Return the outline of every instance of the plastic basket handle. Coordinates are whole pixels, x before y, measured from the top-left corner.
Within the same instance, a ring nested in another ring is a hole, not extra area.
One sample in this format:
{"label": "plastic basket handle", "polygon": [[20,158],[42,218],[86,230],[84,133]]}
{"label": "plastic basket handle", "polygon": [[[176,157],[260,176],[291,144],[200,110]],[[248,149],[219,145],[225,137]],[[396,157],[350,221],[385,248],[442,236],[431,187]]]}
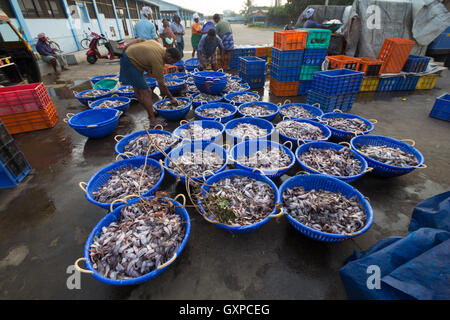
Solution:
{"label": "plastic basket handle", "polygon": [[260,175],[266,176],[266,175],[262,169],[258,168],[254,168],[252,171],[253,174],[255,171],[258,171],[262,174]]}
{"label": "plastic basket handle", "polygon": [[160,129],[160,130],[164,130],[164,127],[160,124],[156,124],[158,125],[155,125],[153,129],[161,128]]}
{"label": "plastic basket handle", "polygon": [[292,141],[288,140],[286,141],[281,145],[286,146],[287,143],[290,143],[290,147],[288,147],[291,151],[293,147],[293,145]]}
{"label": "plastic basket handle", "polygon": [[368,173],[374,170],[374,168],[372,167],[368,167],[363,173],[363,174]]}
{"label": "plastic basket handle", "polygon": [[295,174],[296,176],[300,174],[305,174],[310,175],[310,173],[302,170],[300,171],[299,171]]}
{"label": "plastic basket handle", "polygon": [[344,142],[339,142],[339,144],[349,148],[351,149],[351,147],[350,143],[343,141]]}
{"label": "plastic basket handle", "polygon": [[80,182],[79,185],[79,186],[85,194],[86,192],[87,194],[86,185],[87,187],[87,183],[83,182]]}
{"label": "plastic basket handle", "polygon": [[117,143],[118,142],[123,138],[125,137],[122,135],[116,135],[115,137],[114,135],[114,139]]}
{"label": "plastic basket handle", "polygon": [[182,120],[179,122],[180,126],[185,124],[188,123],[189,123],[189,121],[182,119],[184,120]]}
{"label": "plastic basket handle", "polygon": [[379,123],[378,122],[378,120],[376,119],[367,119],[373,124]]}
{"label": "plastic basket handle", "polygon": [[81,272],[82,273],[91,274],[95,273],[93,271],[84,269],[79,266],[79,262],[84,261],[88,260],[87,259],[83,257],[84,258],[81,258],[77,259],[74,263],[74,265],[77,271]]}
{"label": "plastic basket handle", "polygon": [[167,261],[167,262],[163,264],[158,267],[157,266],[157,270],[159,270],[168,266],[174,262],[177,257],[177,254],[175,253],[172,258]]}
{"label": "plastic basket handle", "polygon": [[185,198],[184,194],[179,193],[181,194],[179,194],[172,200],[177,201],[177,200],[180,196],[183,200],[183,202],[182,206],[185,207],[186,205],[186,196]]}
{"label": "plastic basket handle", "polygon": [[206,181],[206,177],[205,177],[207,173],[211,173],[214,177],[215,173],[210,170],[205,170],[202,174],[202,176],[205,183]]}
{"label": "plastic basket handle", "polygon": [[289,104],[293,102],[289,99],[286,99],[283,103],[283,105]]}
{"label": "plastic basket handle", "polygon": [[98,125],[96,124],[92,125],[87,126],[87,128],[91,128],[98,127]]}
{"label": "plastic basket handle", "polygon": [[403,140],[399,140],[406,143],[411,142],[411,146],[414,147],[416,143],[414,140],[410,139],[401,139]]}
{"label": "plastic basket handle", "polygon": [[286,214],[283,209],[284,208],[280,208],[280,204],[277,204],[277,208],[281,210],[280,211],[278,214],[274,214],[269,216],[272,220],[272,218],[277,218],[282,216]]}
{"label": "plastic basket handle", "polygon": [[334,109],[333,112],[341,113],[345,113],[341,110],[339,109]]}
{"label": "plastic basket handle", "polygon": [[67,113],[65,118],[62,120],[66,123],[69,123],[67,122],[71,119],[70,118],[74,116],[76,114],[71,113]]}
{"label": "plastic basket handle", "polygon": [[424,169],[428,167],[426,164],[422,163],[421,165],[417,166],[415,167],[419,169]]}

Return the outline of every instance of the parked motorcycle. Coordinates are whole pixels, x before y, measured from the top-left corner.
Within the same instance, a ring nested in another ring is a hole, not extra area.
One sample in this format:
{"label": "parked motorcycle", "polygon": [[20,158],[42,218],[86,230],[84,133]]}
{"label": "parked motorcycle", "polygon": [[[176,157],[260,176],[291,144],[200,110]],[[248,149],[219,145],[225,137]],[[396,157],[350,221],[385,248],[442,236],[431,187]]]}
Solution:
{"label": "parked motorcycle", "polygon": [[[87,57],[87,61],[91,64],[95,64],[98,59],[104,59],[113,60],[120,59],[123,53],[123,49],[126,43],[122,40],[118,41],[108,40],[103,33],[100,35],[94,32],[91,32],[92,39],[89,44],[89,49],[86,53]],[[104,45],[108,51],[107,55],[102,55],[99,51],[99,45]]]}

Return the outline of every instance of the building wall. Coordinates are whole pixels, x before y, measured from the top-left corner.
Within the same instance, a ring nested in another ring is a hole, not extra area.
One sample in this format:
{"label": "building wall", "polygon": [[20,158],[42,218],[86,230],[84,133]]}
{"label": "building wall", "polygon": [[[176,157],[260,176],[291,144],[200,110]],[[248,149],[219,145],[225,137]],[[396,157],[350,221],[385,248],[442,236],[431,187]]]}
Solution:
{"label": "building wall", "polygon": [[[37,34],[43,32],[51,39],[57,42],[65,53],[73,52],[79,50],[77,44],[89,33],[88,28],[97,33],[101,33],[91,0],[67,0],[69,8],[69,12],[74,13],[72,16],[72,24],[76,40],[75,40],[69,23],[69,19],[62,17],[45,18],[25,16],[24,20],[30,33],[30,38],[37,38]],[[134,38],[134,25],[138,20],[135,0],[128,0],[128,4],[131,17],[131,22],[126,11],[124,0],[115,0],[116,10],[123,9],[123,15],[118,15],[118,20],[115,19],[112,7],[111,0],[97,0],[100,24],[103,32],[108,39],[115,40],[130,38]],[[164,14],[160,13],[158,8],[153,7],[154,17],[155,24],[159,26],[160,31],[162,28],[161,16]],[[186,21],[182,15],[182,23],[186,28],[191,26],[192,21],[187,15]],[[128,32],[128,36],[125,36],[125,32],[123,24],[123,16],[127,24]],[[14,25],[19,29],[19,23],[11,14],[10,17]],[[139,1],[138,5],[139,11],[142,7],[143,3]],[[2,7],[6,7],[6,1],[4,6],[2,2]],[[84,2],[85,8],[81,7]],[[174,16],[171,13],[170,17]]]}

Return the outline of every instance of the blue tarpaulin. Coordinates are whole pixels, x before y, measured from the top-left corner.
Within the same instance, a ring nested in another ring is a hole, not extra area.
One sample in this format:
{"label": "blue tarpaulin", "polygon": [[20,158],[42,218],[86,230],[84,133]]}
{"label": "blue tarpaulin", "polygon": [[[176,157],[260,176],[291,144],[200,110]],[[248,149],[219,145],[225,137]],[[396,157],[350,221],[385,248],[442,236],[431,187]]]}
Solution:
{"label": "blue tarpaulin", "polygon": [[[377,242],[373,247],[366,251],[356,252],[347,260],[345,266],[339,271],[349,299],[450,299],[450,192],[446,192],[423,201],[417,205],[413,212],[407,236],[403,237],[390,237]],[[377,285],[377,272],[379,272],[379,280]]]}

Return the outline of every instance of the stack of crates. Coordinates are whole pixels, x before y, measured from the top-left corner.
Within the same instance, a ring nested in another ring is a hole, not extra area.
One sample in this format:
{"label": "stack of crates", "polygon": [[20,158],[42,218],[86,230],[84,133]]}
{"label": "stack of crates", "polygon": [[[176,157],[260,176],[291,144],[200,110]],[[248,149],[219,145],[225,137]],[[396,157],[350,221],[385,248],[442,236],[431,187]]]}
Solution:
{"label": "stack of crates", "polygon": [[24,156],[19,150],[10,134],[0,119],[0,188],[16,187],[26,176],[30,172],[31,168]]}
{"label": "stack of crates", "polygon": [[300,82],[299,84],[298,95],[306,95],[310,89],[312,89],[313,76],[315,72],[321,71],[322,64],[326,57],[331,37],[331,31],[324,29],[298,29],[308,33],[306,46],[304,52],[300,75],[299,78]]}
{"label": "stack of crates", "polygon": [[308,33],[305,31],[288,30],[290,31],[278,31],[274,32],[274,42],[272,50],[270,73],[270,91],[276,96],[295,96],[298,94],[299,82],[303,59],[304,50],[306,47]]}
{"label": "stack of crates", "polygon": [[15,134],[54,127],[58,119],[58,115],[43,83],[36,83],[27,85],[4,87],[0,89],[0,119],[6,127],[10,134]]}
{"label": "stack of crates", "polygon": [[371,91],[377,91],[378,86],[380,81],[379,76],[383,71],[384,61],[376,59],[372,59],[363,57],[359,59],[359,65],[357,70],[364,73],[364,78],[361,87],[360,91],[364,92]]}
{"label": "stack of crates", "polygon": [[265,84],[266,66],[266,60],[262,58],[258,57],[240,57],[239,77],[245,82],[248,83],[251,89],[258,88],[263,88]]}
{"label": "stack of crates", "polygon": [[313,105],[318,103],[323,112],[331,112],[336,109],[343,111],[347,111],[351,109],[362,84],[364,73],[348,69],[340,69],[336,70],[330,70],[318,72],[314,74],[313,84],[313,88],[308,92],[307,103]]}
{"label": "stack of crates", "polygon": [[[231,52],[231,54],[229,68],[234,69],[238,69],[240,65],[240,57],[244,57],[255,56],[255,48],[234,48]],[[225,62],[226,66],[227,62]]]}

